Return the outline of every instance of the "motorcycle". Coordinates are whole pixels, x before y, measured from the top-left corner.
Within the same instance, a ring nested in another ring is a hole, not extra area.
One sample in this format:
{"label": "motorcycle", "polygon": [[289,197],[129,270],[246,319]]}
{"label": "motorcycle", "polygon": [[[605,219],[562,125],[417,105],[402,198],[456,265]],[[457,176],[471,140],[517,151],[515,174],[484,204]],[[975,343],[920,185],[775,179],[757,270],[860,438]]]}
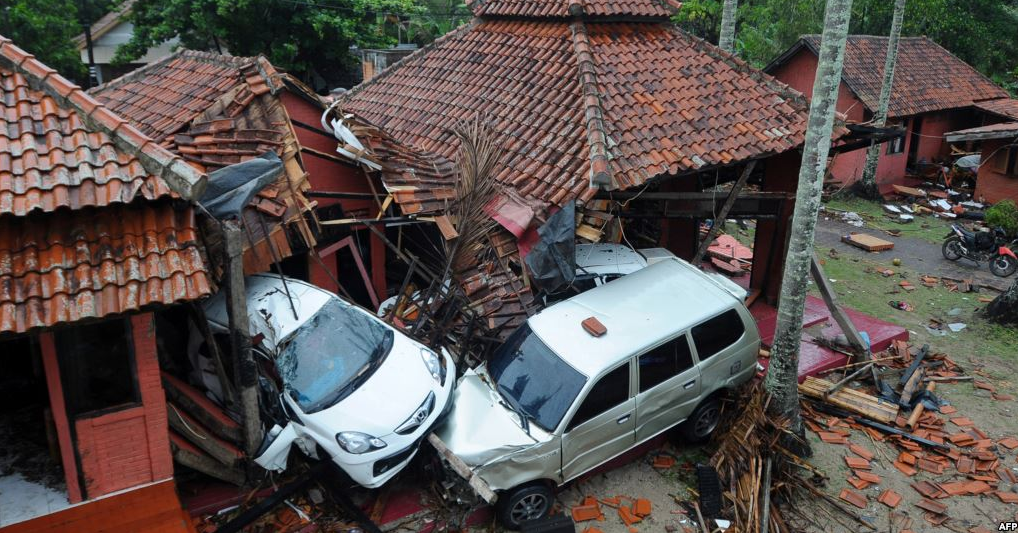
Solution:
{"label": "motorcycle", "polygon": [[942,253],[945,258],[951,261],[956,261],[962,258],[970,259],[978,264],[986,260],[989,264],[989,269],[995,276],[1004,277],[1012,275],[1018,268],[1018,257],[1011,248],[1015,248],[1015,242],[1008,243],[1005,233],[1002,229],[996,228],[991,232],[975,231],[969,231],[957,224],[953,224],[942,245]]}

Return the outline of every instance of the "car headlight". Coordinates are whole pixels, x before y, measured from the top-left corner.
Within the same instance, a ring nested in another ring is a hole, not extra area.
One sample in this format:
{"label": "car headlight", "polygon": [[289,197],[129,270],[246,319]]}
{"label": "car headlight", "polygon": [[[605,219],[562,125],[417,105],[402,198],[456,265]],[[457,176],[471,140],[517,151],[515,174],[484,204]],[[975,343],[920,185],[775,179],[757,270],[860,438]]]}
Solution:
{"label": "car headlight", "polygon": [[442,381],[444,372],[442,363],[438,355],[434,352],[426,348],[421,348],[421,355],[425,365],[429,372],[436,381]]}
{"label": "car headlight", "polygon": [[383,440],[361,432],[341,432],[336,435],[337,443],[346,451],[353,454],[362,454],[386,447],[387,445]]}

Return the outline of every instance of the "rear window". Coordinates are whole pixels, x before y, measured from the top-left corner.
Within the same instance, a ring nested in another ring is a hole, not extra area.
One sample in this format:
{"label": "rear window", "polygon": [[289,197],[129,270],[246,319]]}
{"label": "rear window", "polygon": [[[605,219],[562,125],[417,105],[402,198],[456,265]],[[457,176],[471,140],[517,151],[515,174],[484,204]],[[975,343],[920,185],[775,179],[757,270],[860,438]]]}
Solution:
{"label": "rear window", "polygon": [[734,308],[727,311],[692,328],[692,337],[697,350],[698,358],[702,362],[732,345],[742,337],[745,331],[745,327],[739,314]]}

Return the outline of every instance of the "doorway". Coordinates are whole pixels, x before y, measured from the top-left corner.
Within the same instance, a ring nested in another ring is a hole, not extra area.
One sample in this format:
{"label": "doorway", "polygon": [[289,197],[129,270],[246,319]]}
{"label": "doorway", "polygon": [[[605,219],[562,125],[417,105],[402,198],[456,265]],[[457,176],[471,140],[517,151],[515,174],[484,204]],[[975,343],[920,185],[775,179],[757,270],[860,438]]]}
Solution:
{"label": "doorway", "polygon": [[3,370],[0,374],[0,431],[0,527],[50,514],[69,506],[68,495],[57,432],[50,404],[46,377],[37,337],[19,337],[0,342],[0,353],[3,357]]}

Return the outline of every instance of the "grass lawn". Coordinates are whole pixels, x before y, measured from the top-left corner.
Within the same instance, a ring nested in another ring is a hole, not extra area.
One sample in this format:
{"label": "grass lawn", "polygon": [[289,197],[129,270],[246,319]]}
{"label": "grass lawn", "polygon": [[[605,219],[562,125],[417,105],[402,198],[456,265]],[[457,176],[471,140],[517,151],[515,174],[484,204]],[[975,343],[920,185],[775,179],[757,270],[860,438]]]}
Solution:
{"label": "grass lawn", "polygon": [[[931,288],[922,285],[917,271],[892,266],[890,255],[884,261],[881,255],[871,259],[841,254],[837,259],[830,257],[828,248],[818,247],[817,252],[824,261],[824,268],[828,279],[834,280],[832,284],[842,304],[862,312],[908,328],[914,344],[928,343],[936,350],[951,354],[958,360],[965,360],[971,356],[978,358],[993,357],[1001,360],[1005,367],[1015,367],[1018,362],[1018,328],[1003,327],[986,321],[976,311],[987,305],[978,301],[978,297],[992,297],[997,293],[986,290],[976,293],[951,292],[941,284]],[[933,318],[944,323],[960,322],[968,325],[963,331],[939,336],[929,332],[925,327]],[[914,306],[915,311],[905,311],[892,308],[887,302],[900,299]],[[917,288],[909,293],[898,286],[902,280],[907,280]],[[879,272],[886,269],[894,270],[895,274],[887,278]],[[953,316],[948,313],[954,309],[961,310]],[[811,291],[818,295],[814,286]]]}
{"label": "grass lawn", "polygon": [[939,244],[943,242],[954,220],[935,217],[931,215],[917,215],[911,223],[899,223],[886,216],[882,203],[863,199],[849,195],[843,197],[833,198],[825,204],[826,208],[841,211],[852,211],[858,213],[864,220],[867,227],[882,230],[891,230],[900,231],[902,235],[916,238]]}

